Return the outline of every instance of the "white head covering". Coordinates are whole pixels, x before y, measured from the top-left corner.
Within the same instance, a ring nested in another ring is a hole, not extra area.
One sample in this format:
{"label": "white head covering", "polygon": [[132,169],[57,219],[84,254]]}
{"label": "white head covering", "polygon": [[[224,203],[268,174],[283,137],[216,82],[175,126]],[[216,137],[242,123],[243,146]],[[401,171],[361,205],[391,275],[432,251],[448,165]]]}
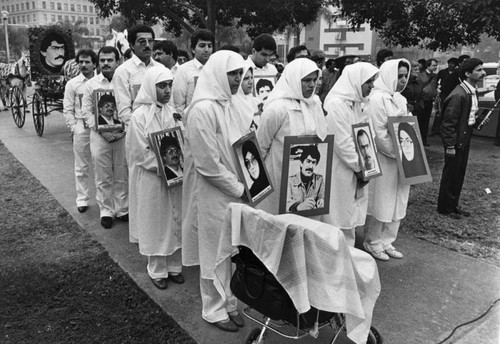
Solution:
{"label": "white head covering", "polygon": [[232,143],[236,141],[248,131],[251,121],[248,123],[248,116],[244,115],[241,99],[232,96],[227,75],[227,73],[245,67],[245,63],[242,56],[232,51],[222,50],[212,54],[200,73],[191,103],[186,112],[187,117],[194,105],[203,100],[211,100],[216,101],[222,104],[224,108],[224,113],[216,113],[222,131],[222,135]]}
{"label": "white head covering", "polygon": [[151,123],[158,108],[161,108],[162,116],[169,116],[173,118],[171,114],[171,108],[166,104],[162,104],[158,102],[157,97],[156,84],[161,82],[173,80],[173,76],[170,70],[164,66],[160,65],[149,68],[146,72],[136,98],[133,104],[134,111],[141,106],[145,106],[149,108],[146,112],[145,121],[145,129],[147,129]]}
{"label": "white head covering", "polygon": [[[408,63],[408,75],[411,71],[411,65],[409,61],[405,59],[393,59],[385,62],[380,66],[379,76],[375,82],[374,90],[376,91],[388,93],[392,98],[397,107],[401,110],[406,113],[407,111],[407,103],[406,98],[396,91],[397,90],[398,76],[398,66],[401,61]],[[408,79],[407,80],[405,86],[407,85]]]}
{"label": "white head covering", "polygon": [[253,118],[254,113],[258,112],[257,102],[254,100],[255,98],[252,93],[245,94],[242,88],[243,80],[246,75],[249,71],[253,74],[253,69],[250,65],[246,65],[243,70],[242,78],[242,82],[239,87],[238,92],[234,97],[238,98],[238,102],[240,102],[242,107],[241,112],[247,116],[248,116],[250,122],[249,127]]}
{"label": "white head covering", "polygon": [[[314,132],[323,141],[327,134],[327,125],[324,116],[319,98],[314,96],[314,93],[308,98],[303,97],[301,79],[311,73],[317,71],[320,77],[321,71],[314,62],[306,58],[300,58],[294,60],[286,66],[280,78],[264,103],[264,107],[267,107],[277,100],[282,99],[290,99],[299,100],[304,123],[308,132]],[[298,127],[300,123],[294,123],[294,119],[290,117],[290,126],[293,134],[294,127]]]}
{"label": "white head covering", "polygon": [[379,70],[371,64],[366,62],[359,62],[345,66],[341,75],[330,91],[325,99],[324,104],[326,105],[332,97],[338,97],[356,103],[360,103],[366,99],[362,94],[362,85],[371,78],[378,73]]}

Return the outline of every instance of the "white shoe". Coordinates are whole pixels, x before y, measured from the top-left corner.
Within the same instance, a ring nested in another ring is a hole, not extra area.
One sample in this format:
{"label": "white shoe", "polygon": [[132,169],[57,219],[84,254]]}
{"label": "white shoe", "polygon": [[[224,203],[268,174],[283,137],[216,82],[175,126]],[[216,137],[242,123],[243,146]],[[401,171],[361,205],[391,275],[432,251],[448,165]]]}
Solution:
{"label": "white shoe", "polygon": [[386,249],[385,252],[389,257],[398,259],[402,259],[404,257],[402,253],[393,248],[389,248],[391,249]]}
{"label": "white shoe", "polygon": [[379,252],[369,252],[375,259],[383,261],[388,261],[390,259],[388,255],[383,251]]}

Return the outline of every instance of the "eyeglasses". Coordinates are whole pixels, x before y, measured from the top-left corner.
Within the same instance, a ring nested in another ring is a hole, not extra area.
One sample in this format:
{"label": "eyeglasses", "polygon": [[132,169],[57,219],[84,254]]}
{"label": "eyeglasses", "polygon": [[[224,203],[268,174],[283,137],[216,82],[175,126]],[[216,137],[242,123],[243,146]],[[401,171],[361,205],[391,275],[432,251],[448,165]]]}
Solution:
{"label": "eyeglasses", "polygon": [[166,153],[166,154],[170,155],[174,155],[179,153],[179,149],[174,147],[173,148],[169,148],[165,151]]}
{"label": "eyeglasses", "polygon": [[259,164],[258,163],[258,162],[256,158],[252,156],[252,157],[248,158],[250,159],[245,159],[245,165],[248,169],[249,168],[253,165]]}

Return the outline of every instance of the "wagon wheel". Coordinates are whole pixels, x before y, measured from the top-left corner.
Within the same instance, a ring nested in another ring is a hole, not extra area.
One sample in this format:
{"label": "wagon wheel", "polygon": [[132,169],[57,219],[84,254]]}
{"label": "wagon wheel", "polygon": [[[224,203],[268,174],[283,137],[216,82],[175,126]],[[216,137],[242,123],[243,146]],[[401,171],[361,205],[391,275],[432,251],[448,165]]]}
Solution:
{"label": "wagon wheel", "polygon": [[264,338],[262,338],[259,342],[259,337],[261,333],[262,329],[258,328],[254,328],[246,337],[243,341],[242,343],[245,344],[263,344],[264,342]]}
{"label": "wagon wheel", "polygon": [[16,125],[20,128],[22,128],[25,122],[25,113],[26,105],[24,99],[23,94],[19,87],[15,86],[12,89],[10,96],[11,110],[14,121]]}
{"label": "wagon wheel", "polygon": [[44,104],[42,96],[37,92],[33,93],[32,110],[34,125],[37,135],[41,137],[43,135],[44,127],[44,119],[46,115],[46,105]]}

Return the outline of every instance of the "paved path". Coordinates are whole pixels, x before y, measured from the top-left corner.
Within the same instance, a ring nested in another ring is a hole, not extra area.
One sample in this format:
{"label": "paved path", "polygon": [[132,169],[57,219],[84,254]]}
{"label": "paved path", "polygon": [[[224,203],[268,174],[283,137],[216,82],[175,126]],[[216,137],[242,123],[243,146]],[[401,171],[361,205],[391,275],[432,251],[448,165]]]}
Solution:
{"label": "paved path", "polygon": [[[405,254],[405,259],[378,263],[382,287],[382,292],[375,307],[373,324],[379,329],[388,344],[410,344],[437,343],[448,335],[454,327],[479,316],[500,296],[500,269],[491,265],[416,239],[407,235],[399,235],[398,245]],[[40,138],[35,134],[32,118],[27,116],[25,125],[21,130],[15,126],[10,112],[4,111],[0,113],[0,140],[56,198],[85,230],[103,245],[110,255],[133,279],[139,286],[169,314],[200,344],[219,344],[240,343],[248,331],[255,327],[248,319],[244,330],[234,334],[224,333],[201,320],[201,301],[199,295],[197,268],[186,268],[184,272],[187,282],[182,285],[170,284],[168,290],[161,291],[153,287],[145,270],[147,260],[138,253],[137,246],[128,242],[127,224],[116,223],[111,230],[105,230],[100,226],[97,206],[94,199],[88,212],[81,214],[77,212],[75,201],[72,146],[69,130],[65,127],[62,114],[53,113],[46,118],[44,135]],[[499,309],[498,303],[489,314],[479,321],[458,330],[449,343],[487,343],[498,344],[500,340]],[[297,342],[301,343],[327,343],[330,333],[323,330],[318,340],[308,338]],[[266,343],[289,343],[291,342],[271,333]]]}

